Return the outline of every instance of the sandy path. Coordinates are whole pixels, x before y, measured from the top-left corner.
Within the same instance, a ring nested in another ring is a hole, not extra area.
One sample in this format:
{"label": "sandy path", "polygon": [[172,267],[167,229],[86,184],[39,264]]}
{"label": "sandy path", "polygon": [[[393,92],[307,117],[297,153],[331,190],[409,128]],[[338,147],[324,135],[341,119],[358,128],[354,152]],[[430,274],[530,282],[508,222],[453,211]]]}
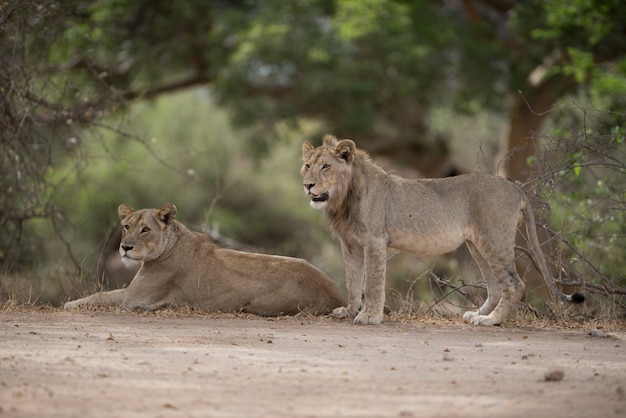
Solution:
{"label": "sandy path", "polygon": [[[456,322],[445,324],[430,322],[387,322],[381,326],[364,327],[328,318],[251,318],[222,315],[192,316],[103,312],[65,312],[58,310],[31,311],[0,313],[0,417],[54,416],[61,417],[207,417],[335,417],[342,416],[365,417],[599,417],[626,416],[626,333],[620,330],[606,338],[590,337],[586,328],[567,330],[509,326],[490,328],[475,327]],[[555,367],[565,372],[562,382],[545,382],[543,373]]]}

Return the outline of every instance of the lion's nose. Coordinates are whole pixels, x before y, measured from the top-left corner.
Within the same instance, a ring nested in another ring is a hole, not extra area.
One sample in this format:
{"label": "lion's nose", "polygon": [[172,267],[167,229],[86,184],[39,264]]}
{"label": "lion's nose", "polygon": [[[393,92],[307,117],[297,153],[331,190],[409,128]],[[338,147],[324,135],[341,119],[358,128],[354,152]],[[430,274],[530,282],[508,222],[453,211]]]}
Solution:
{"label": "lion's nose", "polygon": [[315,183],[304,183],[304,186],[308,191],[312,190],[310,189],[315,186]]}
{"label": "lion's nose", "polygon": [[123,250],[127,252],[128,251],[132,250],[134,247],[131,245],[126,245],[122,244],[121,247]]}

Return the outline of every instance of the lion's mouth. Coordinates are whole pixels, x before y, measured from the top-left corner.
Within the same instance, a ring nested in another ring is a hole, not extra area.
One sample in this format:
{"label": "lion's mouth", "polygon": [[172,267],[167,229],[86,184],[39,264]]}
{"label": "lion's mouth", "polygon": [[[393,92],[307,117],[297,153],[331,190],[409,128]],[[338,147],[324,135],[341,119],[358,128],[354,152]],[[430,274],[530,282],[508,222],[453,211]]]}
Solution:
{"label": "lion's mouth", "polygon": [[122,258],[122,263],[127,267],[131,268],[136,266],[141,263],[141,260],[131,258],[124,256]]}
{"label": "lion's mouth", "polygon": [[131,261],[129,262],[137,261],[141,261],[141,255],[137,254],[131,254],[132,248],[128,249],[125,249],[120,246],[119,252],[121,256],[123,261]]}
{"label": "lion's mouth", "polygon": [[314,202],[323,202],[327,201],[329,197],[328,192],[325,192],[320,195],[317,195],[311,194],[311,200]]}

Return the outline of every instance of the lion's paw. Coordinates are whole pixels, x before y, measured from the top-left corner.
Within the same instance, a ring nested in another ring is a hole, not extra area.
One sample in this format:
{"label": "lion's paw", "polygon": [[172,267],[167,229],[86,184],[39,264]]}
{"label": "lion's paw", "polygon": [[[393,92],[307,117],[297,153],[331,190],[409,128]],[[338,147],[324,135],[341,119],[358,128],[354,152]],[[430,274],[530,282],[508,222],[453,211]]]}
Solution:
{"label": "lion's paw", "polygon": [[472,322],[472,319],[480,314],[479,313],[478,311],[466,311],[463,316],[463,320],[467,322]]}
{"label": "lion's paw", "polygon": [[350,318],[354,318],[356,314],[357,313],[352,313],[351,309],[349,307],[341,306],[343,307],[339,307],[335,308],[332,312],[332,315],[336,317],[341,319]]}
{"label": "lion's paw", "polygon": [[376,325],[380,324],[383,320],[384,315],[382,312],[375,314],[370,313],[368,310],[363,310],[358,314],[354,320],[355,324],[370,325]]}
{"label": "lion's paw", "polygon": [[80,305],[75,301],[70,301],[72,302],[66,302],[64,305],[64,309],[66,310],[71,309],[75,309],[79,308]]}
{"label": "lion's paw", "polygon": [[[495,318],[490,315],[480,315],[476,314],[468,321],[472,324],[474,325],[487,326],[491,326],[498,325],[502,322],[501,321]],[[464,317],[465,319],[465,314]]]}

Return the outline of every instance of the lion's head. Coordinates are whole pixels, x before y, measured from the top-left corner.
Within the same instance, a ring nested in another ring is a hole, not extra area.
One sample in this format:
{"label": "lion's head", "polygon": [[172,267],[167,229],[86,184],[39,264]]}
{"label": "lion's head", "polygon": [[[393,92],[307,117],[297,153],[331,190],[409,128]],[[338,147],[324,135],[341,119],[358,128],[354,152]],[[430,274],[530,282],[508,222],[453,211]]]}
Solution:
{"label": "lion's head", "polygon": [[301,170],[301,174],[303,178],[303,185],[305,193],[311,197],[311,207],[319,209],[340,204],[346,197],[349,190],[352,173],[352,165],[357,151],[354,141],[347,139],[338,140],[334,136],[326,135],[323,140],[323,144],[316,148],[306,140],[302,147],[302,152],[304,164]]}
{"label": "lion's head", "polygon": [[135,211],[133,208],[126,204],[121,204],[118,208],[118,214],[121,220],[122,228],[122,236],[119,251],[125,263],[130,264],[142,261],[148,261],[156,259],[164,252],[170,240],[170,233],[173,228],[176,212],[176,208],[172,203],[167,203],[158,209],[144,209]]}

